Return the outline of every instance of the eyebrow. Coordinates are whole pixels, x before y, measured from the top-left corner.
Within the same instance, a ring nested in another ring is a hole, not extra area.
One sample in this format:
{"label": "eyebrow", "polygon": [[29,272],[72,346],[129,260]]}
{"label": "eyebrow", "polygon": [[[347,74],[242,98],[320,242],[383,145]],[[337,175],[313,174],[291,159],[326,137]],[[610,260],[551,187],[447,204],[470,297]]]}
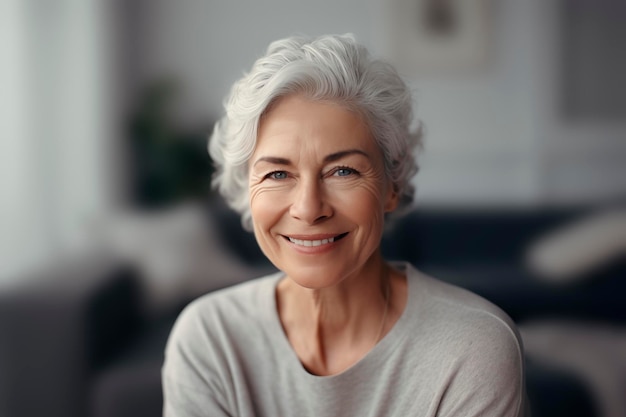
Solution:
{"label": "eyebrow", "polygon": [[281,165],[290,165],[291,161],[290,160],[285,158],[268,156],[258,158],[254,163],[253,166],[256,166],[258,163],[263,162],[267,162],[272,164]]}
{"label": "eyebrow", "polygon": [[326,156],[324,159],[324,162],[333,162],[341,159],[347,156],[355,154],[364,156],[365,157],[369,159],[369,155],[365,152],[361,150],[357,149],[350,149],[348,150],[340,151]]}
{"label": "eyebrow", "polygon": [[[361,155],[369,159],[370,157],[367,153],[361,150],[357,149],[350,149],[337,152],[327,155],[324,159],[324,163],[334,162],[348,156],[356,154],[357,155]],[[255,165],[261,162],[267,162],[272,164],[281,165],[290,165],[291,161],[286,158],[270,156],[264,156],[259,158],[255,161],[253,165]]]}

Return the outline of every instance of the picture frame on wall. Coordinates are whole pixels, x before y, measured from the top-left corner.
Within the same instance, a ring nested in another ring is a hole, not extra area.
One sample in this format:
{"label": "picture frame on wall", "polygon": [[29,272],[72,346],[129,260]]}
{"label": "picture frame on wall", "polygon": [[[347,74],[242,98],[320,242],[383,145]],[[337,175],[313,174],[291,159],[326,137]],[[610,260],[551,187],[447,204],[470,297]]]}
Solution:
{"label": "picture frame on wall", "polygon": [[390,60],[405,74],[452,73],[464,72],[484,68],[488,60],[492,22],[491,0],[388,0],[386,4],[386,19],[384,23],[387,41],[385,47]]}

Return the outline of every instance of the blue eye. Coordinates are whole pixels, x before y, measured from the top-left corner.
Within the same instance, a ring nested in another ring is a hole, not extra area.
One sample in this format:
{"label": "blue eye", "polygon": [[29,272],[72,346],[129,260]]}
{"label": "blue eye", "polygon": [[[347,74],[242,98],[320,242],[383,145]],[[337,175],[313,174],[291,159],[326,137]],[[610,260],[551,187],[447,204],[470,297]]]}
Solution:
{"label": "blue eye", "polygon": [[285,171],[275,171],[266,175],[267,178],[278,180],[286,179],[288,175],[287,174]]}
{"label": "blue eye", "polygon": [[335,171],[335,175],[340,176],[349,176],[355,174],[356,172],[355,170],[350,168],[342,167],[343,168],[339,168]]}

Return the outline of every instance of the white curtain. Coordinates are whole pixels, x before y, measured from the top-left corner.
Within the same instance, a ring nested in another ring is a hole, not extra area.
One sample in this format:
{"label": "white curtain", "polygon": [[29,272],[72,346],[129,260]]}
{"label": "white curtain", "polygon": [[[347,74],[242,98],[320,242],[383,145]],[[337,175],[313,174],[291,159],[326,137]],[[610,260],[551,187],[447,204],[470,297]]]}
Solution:
{"label": "white curtain", "polygon": [[91,223],[109,206],[110,193],[106,170],[110,164],[110,144],[113,134],[111,104],[111,49],[108,43],[106,2],[97,0],[1,0],[0,5],[0,82],[2,90],[0,97],[1,122],[0,179],[0,285],[12,282],[28,275],[29,270],[36,269],[69,253],[76,253],[92,245]]}

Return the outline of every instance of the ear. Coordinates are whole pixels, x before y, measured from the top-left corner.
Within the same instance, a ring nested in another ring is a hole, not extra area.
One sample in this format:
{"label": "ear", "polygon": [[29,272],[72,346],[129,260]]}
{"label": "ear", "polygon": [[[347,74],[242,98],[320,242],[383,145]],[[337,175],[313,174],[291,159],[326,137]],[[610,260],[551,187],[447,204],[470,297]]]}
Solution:
{"label": "ear", "polygon": [[399,201],[399,193],[397,192],[397,188],[393,183],[389,183],[386,194],[385,199],[384,209],[385,213],[393,212],[397,208]]}

